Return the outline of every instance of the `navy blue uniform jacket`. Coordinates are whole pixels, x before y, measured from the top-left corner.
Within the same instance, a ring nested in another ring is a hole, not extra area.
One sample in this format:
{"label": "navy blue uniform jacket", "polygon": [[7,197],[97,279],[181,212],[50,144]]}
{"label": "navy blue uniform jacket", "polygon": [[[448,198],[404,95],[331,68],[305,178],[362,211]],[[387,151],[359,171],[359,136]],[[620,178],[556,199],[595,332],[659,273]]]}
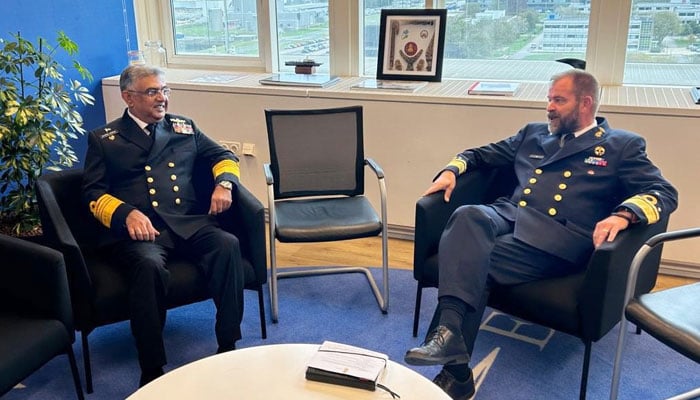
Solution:
{"label": "navy blue uniform jacket", "polygon": [[481,147],[467,150],[457,155],[446,168],[459,175],[478,168],[513,166],[518,183],[510,198],[499,198],[492,206],[501,216],[514,223],[514,237],[534,247],[574,263],[585,263],[593,250],[592,233],[596,223],[620,208],[626,208],[635,214],[642,223],[655,223],[663,216],[670,214],[677,206],[677,191],[662,175],[660,171],[647,157],[645,139],[638,135],[624,130],[611,129],[605,119],[598,117],[598,126],[567,143],[564,147],[560,148],[558,136],[550,135],[546,123],[529,123],[512,137]]}
{"label": "navy blue uniform jacket", "polygon": [[92,213],[108,229],[99,241],[102,245],[127,237],[125,218],[133,209],[138,209],[150,218],[156,229],[169,229],[180,237],[187,238],[207,224],[215,223],[215,219],[205,213],[209,206],[198,204],[192,179],[196,162],[202,162],[211,167],[212,175],[216,182],[226,180],[238,185],[240,173],[237,157],[201,132],[191,120],[185,117],[168,114],[157,125],[153,141],[125,111],[123,116],[89,133],[83,185],[83,198]]}

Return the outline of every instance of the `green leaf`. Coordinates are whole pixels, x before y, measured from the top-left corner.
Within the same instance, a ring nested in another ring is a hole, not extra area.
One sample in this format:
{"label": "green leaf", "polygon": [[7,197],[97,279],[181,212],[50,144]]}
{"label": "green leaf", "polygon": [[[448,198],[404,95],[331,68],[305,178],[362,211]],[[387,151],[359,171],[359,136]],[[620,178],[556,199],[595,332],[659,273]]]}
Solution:
{"label": "green leaf", "polygon": [[78,51],[78,45],[62,31],[57,34],[56,45],[40,37],[33,42],[25,39],[18,33],[9,38],[0,38],[0,166],[0,216],[12,216],[17,223],[17,229],[32,229],[38,223],[34,187],[37,179],[45,170],[59,170],[64,167],[72,167],[78,159],[70,143],[86,132],[83,126],[83,119],[79,111],[80,105],[94,105],[94,98],[79,80],[64,78],[65,67],[56,59],[56,53],[59,49],[69,55],[69,68],[79,73],[83,80],[93,80],[90,72],[75,59]]}

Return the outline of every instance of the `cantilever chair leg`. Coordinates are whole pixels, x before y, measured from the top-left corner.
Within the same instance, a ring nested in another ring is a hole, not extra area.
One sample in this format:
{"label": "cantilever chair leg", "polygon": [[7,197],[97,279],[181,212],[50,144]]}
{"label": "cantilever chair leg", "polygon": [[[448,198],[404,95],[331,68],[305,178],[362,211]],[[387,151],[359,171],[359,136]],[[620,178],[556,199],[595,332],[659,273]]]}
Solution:
{"label": "cantilever chair leg", "polygon": [[[271,318],[274,324],[278,322],[279,309],[278,290],[278,279],[297,277],[320,275],[351,273],[361,273],[365,275],[382,313],[387,315],[389,300],[389,273],[388,250],[388,225],[386,209],[386,189],[384,179],[382,176],[379,180],[381,199],[381,209],[382,229],[381,233],[382,247],[382,289],[381,292],[369,269],[365,267],[310,268],[305,270],[288,271],[278,272],[276,257],[276,237],[274,229],[274,223],[269,223],[270,263],[270,279],[269,283],[271,307]],[[269,221],[275,221],[276,209],[274,202],[274,195],[273,186],[268,183],[269,215]]]}

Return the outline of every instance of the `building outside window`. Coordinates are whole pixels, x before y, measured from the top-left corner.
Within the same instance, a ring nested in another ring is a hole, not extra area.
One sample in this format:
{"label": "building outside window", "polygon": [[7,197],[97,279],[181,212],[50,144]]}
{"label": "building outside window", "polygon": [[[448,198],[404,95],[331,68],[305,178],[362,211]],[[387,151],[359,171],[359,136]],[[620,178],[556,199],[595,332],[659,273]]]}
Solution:
{"label": "building outside window", "polygon": [[[349,39],[342,37],[332,42],[347,47],[357,46],[360,59],[356,60],[359,75],[375,76],[381,8],[399,9],[422,8],[434,5],[448,9],[442,79],[494,79],[545,81],[563,67],[555,60],[563,58],[586,58],[589,35],[592,2],[607,11],[613,2],[599,0],[363,0],[357,10],[361,27],[361,43],[351,43]],[[330,52],[332,18],[328,0],[270,0],[271,26],[261,27],[259,15],[260,0],[170,0],[172,21],[163,21],[172,28],[174,53],[181,57],[234,60],[230,64],[234,69],[237,61],[258,58],[270,50],[261,47],[263,43],[270,46],[274,54],[268,68],[277,71],[292,71],[293,67],[284,65],[288,61],[311,59],[322,64],[319,72],[328,72],[334,60]],[[700,74],[700,0],[631,0],[631,13],[626,40],[624,74],[620,83],[662,85],[697,85]]]}

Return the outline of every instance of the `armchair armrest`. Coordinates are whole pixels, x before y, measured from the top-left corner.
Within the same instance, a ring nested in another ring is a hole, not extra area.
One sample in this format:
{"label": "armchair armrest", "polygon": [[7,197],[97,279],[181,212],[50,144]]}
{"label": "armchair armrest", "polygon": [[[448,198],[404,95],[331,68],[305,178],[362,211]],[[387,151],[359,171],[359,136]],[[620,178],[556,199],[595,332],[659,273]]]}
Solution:
{"label": "armchair armrest", "polygon": [[225,218],[220,218],[221,226],[238,236],[242,253],[251,263],[255,272],[258,282],[266,282],[267,276],[266,244],[265,233],[265,214],[263,204],[246,188],[240,184],[235,187],[233,194],[233,206],[224,214]]}
{"label": "armchair armrest", "polygon": [[459,206],[469,204],[480,204],[490,201],[492,182],[497,177],[498,170],[478,170],[461,175],[457,180],[456,186],[448,203],[444,201],[444,193],[440,192],[421,197],[416,203],[415,222],[414,267],[414,278],[420,282],[423,281],[423,265],[430,256],[437,253],[441,235],[451,215]]}
{"label": "armchair armrest", "polygon": [[[594,251],[588,265],[582,291],[578,294],[579,306],[582,318],[588,321],[584,324],[589,330],[589,337],[600,338],[619,322],[622,308],[624,304],[624,296],[628,273],[635,254],[640,247],[651,237],[665,231],[668,223],[668,216],[654,224],[650,225],[634,226],[619,233],[616,239],[612,242],[606,242]],[[662,246],[658,246],[645,260],[641,268],[637,283],[637,293],[647,293],[654,287],[660,261]]]}
{"label": "armchair armrest", "polygon": [[57,251],[47,247],[21,239],[0,235],[0,252],[3,256],[2,268],[0,266],[0,296],[4,308],[7,304],[11,304],[12,311],[25,316],[33,316],[39,318],[49,318],[59,320],[65,325],[70,337],[74,338],[73,320],[65,266],[63,256]]}

